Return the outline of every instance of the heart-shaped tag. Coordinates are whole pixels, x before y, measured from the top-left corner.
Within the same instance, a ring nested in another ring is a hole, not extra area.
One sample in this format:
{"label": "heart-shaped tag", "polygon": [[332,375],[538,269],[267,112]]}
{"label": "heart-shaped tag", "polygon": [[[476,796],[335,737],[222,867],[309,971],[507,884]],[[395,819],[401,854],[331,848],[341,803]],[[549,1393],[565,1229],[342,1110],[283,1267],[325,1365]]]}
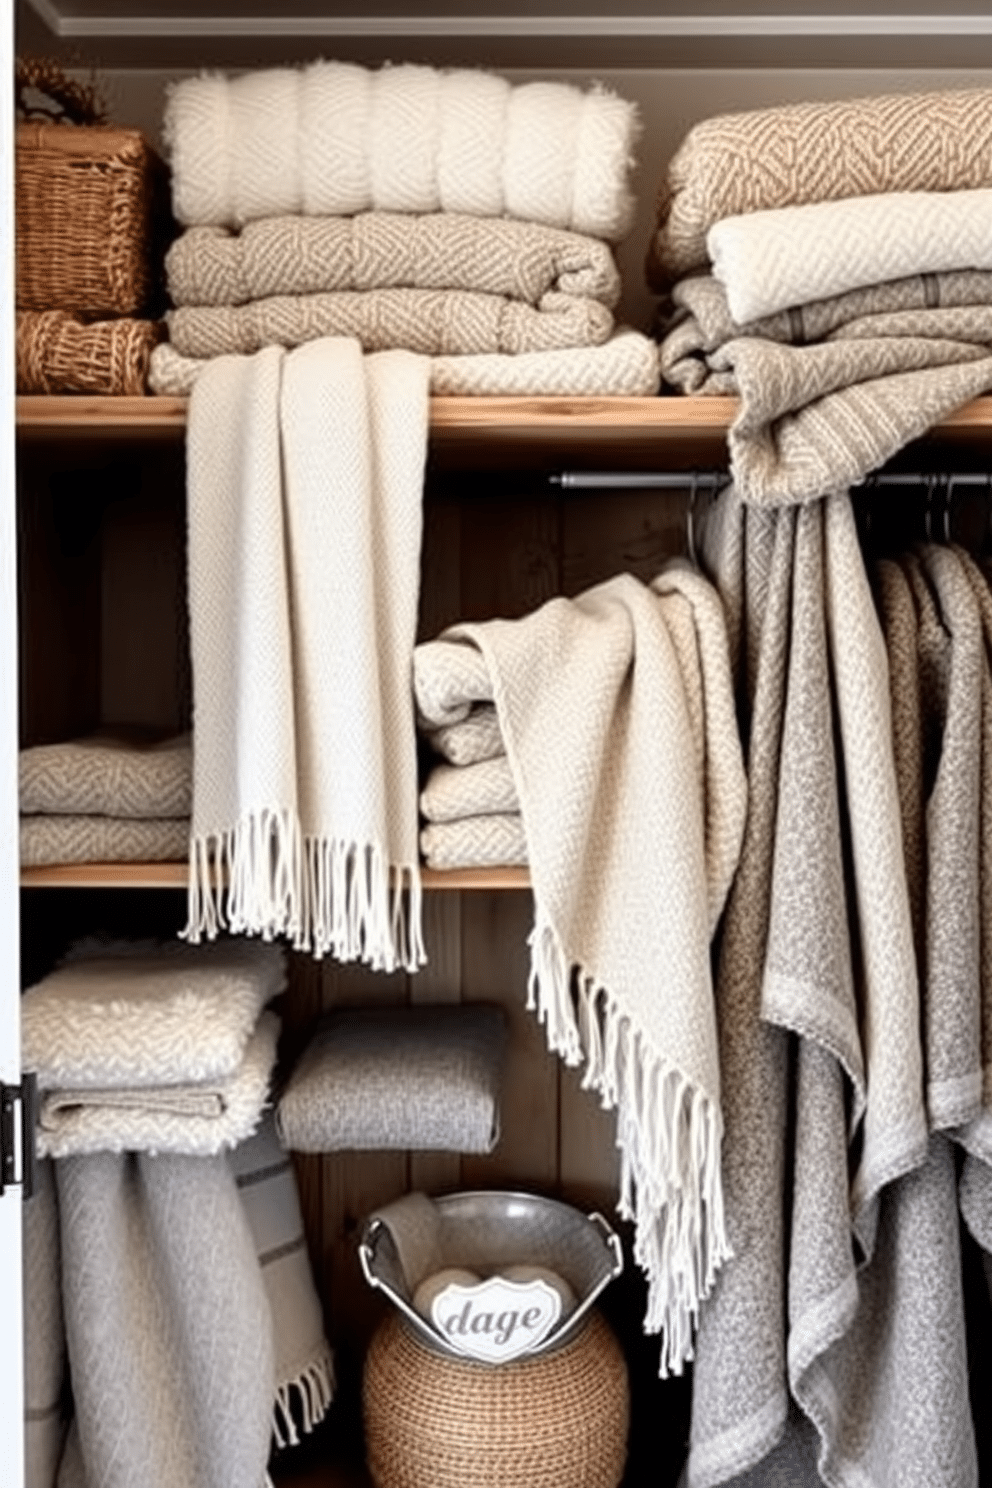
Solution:
{"label": "heart-shaped tag", "polygon": [[491,1363],[504,1362],[534,1350],[548,1335],[561,1315],[562,1305],[560,1293],[542,1279],[518,1282],[495,1276],[472,1286],[452,1283],[434,1298],[431,1308],[432,1322],[454,1350],[481,1361]]}

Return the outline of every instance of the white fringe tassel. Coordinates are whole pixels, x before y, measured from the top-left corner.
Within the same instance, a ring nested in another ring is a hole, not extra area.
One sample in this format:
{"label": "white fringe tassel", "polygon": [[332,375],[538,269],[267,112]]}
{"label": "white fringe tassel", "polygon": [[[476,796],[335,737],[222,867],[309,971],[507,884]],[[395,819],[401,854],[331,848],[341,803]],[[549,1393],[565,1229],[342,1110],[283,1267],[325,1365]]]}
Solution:
{"label": "white fringe tassel", "polygon": [[310,1362],[297,1377],[278,1385],[273,1415],[273,1436],[278,1447],[295,1446],[300,1440],[292,1407],[294,1392],[298,1395],[303,1433],[309,1434],[324,1417],[333,1400],[335,1381],[333,1361],[329,1353],[325,1352]]}
{"label": "white fringe tassel", "polygon": [[649,1280],[644,1329],[662,1334],[659,1375],[681,1374],[686,1361],[693,1359],[693,1341],[700,1305],[712,1289],[720,1266],[733,1255],[725,1231],[720,1159],[722,1120],[719,1107],[646,1044],[644,1036],[605,988],[568,962],[555,929],[538,905],[530,938],[531,961],[526,1005],[546,1025],[548,1045],[570,1065],[586,1064],[581,1086],[597,1091],[605,1108],[617,1110],[617,1144],[621,1154],[619,1214],[635,1221],[634,1256]]}
{"label": "white fringe tassel", "polygon": [[285,935],[295,949],[312,953],[318,960],[328,953],[341,961],[363,961],[377,971],[415,970],[427,960],[422,935],[422,888],[418,864],[390,866],[379,844],[346,843],[338,839],[304,838],[295,812],[263,810],[250,815],[228,831],[194,837],[190,841],[187,924],[182,935],[192,943],[215,938],[221,929],[270,939]]}

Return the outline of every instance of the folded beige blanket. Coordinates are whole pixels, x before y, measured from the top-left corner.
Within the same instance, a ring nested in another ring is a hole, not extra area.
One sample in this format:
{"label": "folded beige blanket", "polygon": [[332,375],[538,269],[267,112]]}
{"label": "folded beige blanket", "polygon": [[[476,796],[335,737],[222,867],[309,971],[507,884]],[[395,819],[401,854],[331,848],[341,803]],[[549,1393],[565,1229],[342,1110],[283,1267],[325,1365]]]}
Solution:
{"label": "folded beige blanket", "polygon": [[229,353],[250,354],[272,343],[289,348],[323,337],[354,337],[366,353],[401,348],[427,356],[532,352],[601,344],[613,331],[613,313],[600,302],[549,291],[538,308],[503,296],[461,290],[396,288],[300,295],[277,295],[236,306],[186,306],[166,313],[171,343],[181,355],[206,359]]}
{"label": "folded beige blanket", "polygon": [[153,743],[141,743],[131,736],[100,732],[89,737],[23,749],[19,755],[19,808],[22,814],[45,813],[64,815],[93,814],[121,818],[177,818],[190,815],[191,803],[192,764],[190,735],[186,734]]}
{"label": "folded beige blanket", "polygon": [[448,822],[467,817],[519,812],[519,800],[506,754],[463,766],[442,763],[432,770],[420,795],[420,808],[423,816],[430,822]]}
{"label": "folded beige blanket", "polygon": [[276,1058],[280,1020],[268,1010],[261,1015],[246,1044],[240,1064],[232,1075],[191,1085],[97,1088],[57,1088],[43,1095],[40,1104],[37,1137],[37,1155],[57,1157],[98,1153],[146,1152],[210,1156],[237,1145],[254,1132],[265,1108]]}
{"label": "folded beige blanket", "polygon": [[473,707],[468,716],[461,721],[432,729],[424,725],[422,731],[435,751],[452,765],[465,766],[493,758],[506,753],[495,708],[492,703],[479,703]]}
{"label": "folded beige blanket", "polygon": [[921,93],[890,94],[835,101],[791,104],[706,118],[691,128],[669,164],[658,194],[656,231],[648,249],[648,280],[657,290],[707,265],[706,233],[721,218],[764,209],[897,191],[951,191],[992,186],[992,91],[976,88]]}
{"label": "folded beige blanket", "polygon": [[25,867],[70,863],[152,862],[186,861],[189,848],[190,820],[188,816],[174,819],[133,819],[93,815],[38,815],[20,817],[19,829],[20,863]]}
{"label": "folded beige blanket", "polygon": [[[540,397],[563,396],[652,396],[658,392],[660,380],[658,346],[652,338],[623,326],[599,346],[516,354],[495,353],[433,357],[429,363],[429,388],[434,396],[503,396]],[[206,361],[181,356],[167,342],[155,348],[149,369],[149,388],[153,393],[174,396],[189,396]]]}
{"label": "folded beige blanket", "polygon": [[501,218],[482,218],[462,213],[394,213],[369,211],[350,217],[304,217],[289,214],[250,222],[238,234],[219,227],[191,227],[172,244],[166,256],[168,288],[174,305],[236,305],[277,295],[306,295],[343,290],[366,291],[395,287],[475,291],[508,297],[537,307],[548,293],[561,293],[615,307],[620,295],[620,278],[611,248],[601,240],[532,222]]}
{"label": "folded beige blanket", "polygon": [[234,937],[195,947],[179,941],[163,943],[89,940],[78,944],[58,967],[25,991],[20,1001],[22,1066],[37,1073],[39,1088],[130,1088],[153,1085],[184,1085],[231,1076],[242,1062],[245,1046],[262,1010],[285,986],[285,958],[281,946]]}
{"label": "folded beige blanket", "polygon": [[518,812],[489,814],[444,822],[429,823],[420,831],[420,848],[426,866],[437,871],[527,865],[527,843],[522,817]]}
{"label": "folded beige blanket", "polygon": [[728,315],[723,289],[712,280],[697,277],[678,286],[684,315],[666,337],[660,352],[665,378],[686,392],[738,394],[741,401],[728,435],[731,466],[739,492],[746,502],[770,505],[814,499],[856,483],[951,412],[992,387],[992,305],[985,303],[932,308],[893,309],[836,326],[829,339],[810,345],[787,345],[741,328],[724,341]]}

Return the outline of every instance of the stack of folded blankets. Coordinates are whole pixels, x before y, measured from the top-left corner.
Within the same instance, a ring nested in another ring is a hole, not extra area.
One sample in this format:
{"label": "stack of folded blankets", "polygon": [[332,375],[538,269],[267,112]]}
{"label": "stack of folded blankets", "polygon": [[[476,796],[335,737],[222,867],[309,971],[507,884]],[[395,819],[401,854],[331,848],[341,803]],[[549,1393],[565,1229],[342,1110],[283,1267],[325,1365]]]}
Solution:
{"label": "stack of folded blankets", "polygon": [[[96,940],[83,942],[22,997],[22,1063],[37,1074],[41,1099],[37,1143],[43,1181],[29,1208],[31,1232],[58,1261],[25,1270],[28,1373],[29,1484],[51,1483],[50,1464],[62,1455],[59,1481],[208,1488],[241,1483],[263,1488],[271,1446],[294,1442],[324,1415],[333,1393],[333,1365],[307,1255],[295,1178],[266,1109],[280,1021],[267,1005],[286,987],[285,953],[275,945],[232,939],[208,947]],[[74,1415],[63,1445],[58,1413],[48,1409],[65,1366],[71,1374]]]}
{"label": "stack of folded blankets", "polygon": [[492,681],[481,654],[474,648],[434,640],[419,645],[414,652],[414,685],[420,733],[438,759],[430,768],[419,798],[423,821],[420,836],[421,851],[427,867],[439,870],[526,865],[527,851],[520,806],[492,693]]}
{"label": "stack of folded blankets", "polygon": [[992,385],[992,93],[986,88],[783,106],[707,119],[693,127],[668,166],[647,263],[648,283],[670,298],[662,317],[662,376],[685,393],[738,394],[742,403],[728,436],[733,472],[744,500],[767,504],[816,497],[854,484],[943,417]]}
{"label": "stack of folded blankets", "polygon": [[60,743],[32,746],[21,751],[19,761],[20,854],[22,866],[85,862],[185,860],[188,851],[192,782],[192,752],[189,734],[152,742],[118,729]]}
{"label": "stack of folded blankets", "polygon": [[452,394],[654,393],[658,386],[657,348],[647,338],[613,322],[621,285],[611,248],[631,227],[633,203],[628,181],[638,129],[634,105],[606,91],[555,83],[511,84],[490,73],[401,65],[370,71],[356,65],[320,61],[301,69],[271,69],[232,79],[204,75],[175,84],[166,106],[165,133],[171,153],[174,213],[185,229],[168,253],[168,343],[156,349],[149,383],[157,393],[187,393],[206,359],[274,344],[289,348],[326,335],[355,337],[366,352],[401,347],[431,357],[431,391]]}

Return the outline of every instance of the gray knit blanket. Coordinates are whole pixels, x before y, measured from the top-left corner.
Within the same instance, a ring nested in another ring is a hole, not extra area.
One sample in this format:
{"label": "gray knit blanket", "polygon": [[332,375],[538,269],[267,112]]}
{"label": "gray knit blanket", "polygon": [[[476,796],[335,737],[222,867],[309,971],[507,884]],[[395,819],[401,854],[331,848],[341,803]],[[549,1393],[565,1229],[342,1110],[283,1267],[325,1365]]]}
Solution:
{"label": "gray knit blanket", "polygon": [[611,248],[602,240],[531,222],[447,212],[418,214],[369,211],[350,217],[272,216],[246,224],[239,233],[218,227],[190,228],[173,242],[165,258],[169,294],[175,306],[239,305],[277,295],[305,295],[402,287],[426,290],[471,290],[540,307],[546,296],[564,295],[614,308],[620,296],[620,278]]}
{"label": "gray knit blanket", "polygon": [[232,1172],[224,1156],[104,1152],[62,1159],[56,1164],[63,1302],[75,1413],[57,1479],[63,1488],[261,1488],[266,1482],[275,1389],[271,1312],[252,1235]]}
{"label": "gray knit blanket", "polygon": [[506,1040],[505,1018],[499,1007],[473,1006],[427,1006],[336,1010],[323,1020],[292,1070],[278,1104],[276,1118],[282,1143],[287,1149],[312,1152],[348,1150],[440,1150],[481,1153],[492,1151],[500,1135],[499,1095]]}
{"label": "gray knit blanket", "polygon": [[992,387],[992,299],[989,274],[956,273],[908,280],[852,292],[836,299],[740,327],[730,319],[723,288],[707,275],[682,281],[673,294],[679,310],[661,345],[662,376],[682,392],[739,395],[741,401],[728,436],[731,465],[740,494],[749,502],[765,505],[814,499],[856,483],[955,409]]}
{"label": "gray knit blanket", "polygon": [[414,686],[420,723],[436,731],[468,719],[480,704],[494,704],[518,797],[534,896],[529,1004],[546,1024],[549,1044],[570,1064],[584,1064],[583,1081],[617,1112],[617,1140],[621,1153],[621,1211],[635,1220],[635,1256],[649,1278],[646,1328],[663,1333],[662,1371],[680,1370],[691,1353],[694,1319],[726,1256],[720,1169],[721,1098],[709,946],[740,852],[746,793],[730,679],[725,618],[714,592],[701,576],[676,563],[650,589],[626,574],[573,599],[556,599],[522,620],[458,625],[414,652]]}
{"label": "gray knit blanket", "polygon": [[891,192],[923,191],[944,192],[992,186],[992,94],[985,88],[922,93],[889,94],[823,102],[805,102],[709,117],[693,126],[670,161],[658,193],[656,230],[648,251],[649,282],[659,289],[706,266],[706,233],[717,220],[766,209]]}
{"label": "gray knit blanket", "polygon": [[[904,858],[903,828],[923,799],[912,783],[914,688],[899,696],[908,664],[888,668],[885,636],[878,622],[846,496],[772,513],[746,508],[737,493],[725,497],[706,519],[699,546],[738,626],[736,647],[746,706],[750,808],[741,863],[728,903],[717,980],[725,1116],[724,1173],[728,1231],[734,1254],[702,1312],[695,1368],[688,1484],[769,1488],[773,1485],[968,1485],[977,1481],[970,1421],[952,1151],[944,1135],[927,1135],[916,957],[926,894],[908,881],[920,869],[920,823]],[[955,1010],[935,988],[930,1019]]]}

